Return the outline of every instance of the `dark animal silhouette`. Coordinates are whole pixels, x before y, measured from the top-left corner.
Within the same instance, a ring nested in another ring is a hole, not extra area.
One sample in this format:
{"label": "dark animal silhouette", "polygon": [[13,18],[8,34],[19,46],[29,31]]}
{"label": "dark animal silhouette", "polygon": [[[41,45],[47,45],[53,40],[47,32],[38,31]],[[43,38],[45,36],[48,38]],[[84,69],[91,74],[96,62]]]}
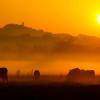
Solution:
{"label": "dark animal silhouette", "polygon": [[8,81],[8,69],[6,68],[0,68],[0,78],[4,81]]}
{"label": "dark animal silhouette", "polygon": [[90,83],[88,84],[92,83],[91,84],[95,82],[95,71],[93,70],[80,70],[79,68],[75,68],[75,69],[70,70],[67,76],[67,80],[68,82],[72,82],[76,83],[74,82],[79,83]]}
{"label": "dark animal silhouette", "polygon": [[34,79],[36,80],[40,78],[40,71],[39,70],[35,70],[34,73]]}

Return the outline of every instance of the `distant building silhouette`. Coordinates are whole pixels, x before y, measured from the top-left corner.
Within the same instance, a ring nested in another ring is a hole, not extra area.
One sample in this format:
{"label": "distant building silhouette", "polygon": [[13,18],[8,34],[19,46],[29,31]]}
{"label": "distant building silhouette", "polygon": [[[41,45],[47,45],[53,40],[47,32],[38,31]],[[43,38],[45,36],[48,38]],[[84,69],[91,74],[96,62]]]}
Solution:
{"label": "distant building silhouette", "polygon": [[80,70],[79,68],[75,68],[75,69],[70,70],[67,76],[68,77],[66,77],[68,82],[81,83],[94,83],[95,79],[95,71],[93,70]]}

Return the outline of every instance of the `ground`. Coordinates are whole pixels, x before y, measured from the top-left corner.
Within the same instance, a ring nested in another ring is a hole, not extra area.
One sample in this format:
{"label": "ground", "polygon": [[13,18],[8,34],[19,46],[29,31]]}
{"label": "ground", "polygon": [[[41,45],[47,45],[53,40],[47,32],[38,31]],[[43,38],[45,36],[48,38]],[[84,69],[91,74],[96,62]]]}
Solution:
{"label": "ground", "polygon": [[42,84],[37,82],[34,83],[34,82],[30,84],[31,83],[22,83],[24,82],[20,83],[10,82],[7,84],[1,83],[0,86],[0,100],[59,100],[57,99],[62,100],[92,100],[90,99],[98,100],[96,99],[100,100],[100,85],[78,85],[80,84],[72,85],[68,85],[68,84],[64,82],[65,83],[54,83],[56,82],[50,83],[46,83]]}

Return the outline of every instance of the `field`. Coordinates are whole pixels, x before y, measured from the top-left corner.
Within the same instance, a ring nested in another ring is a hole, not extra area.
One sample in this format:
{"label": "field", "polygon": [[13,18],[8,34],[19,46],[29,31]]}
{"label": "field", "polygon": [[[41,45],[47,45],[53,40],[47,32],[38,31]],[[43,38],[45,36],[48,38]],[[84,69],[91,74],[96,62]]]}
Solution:
{"label": "field", "polygon": [[43,80],[31,81],[33,80],[27,81],[13,81],[15,80],[11,81],[11,80],[7,83],[2,83],[1,81],[0,86],[0,100],[21,100],[19,99],[24,100],[59,100],[57,99],[62,100],[92,100],[90,99],[98,100],[96,99],[100,100],[100,85],[85,85],[75,84],[71,85],[65,82],[60,80],[61,81],[51,81]]}

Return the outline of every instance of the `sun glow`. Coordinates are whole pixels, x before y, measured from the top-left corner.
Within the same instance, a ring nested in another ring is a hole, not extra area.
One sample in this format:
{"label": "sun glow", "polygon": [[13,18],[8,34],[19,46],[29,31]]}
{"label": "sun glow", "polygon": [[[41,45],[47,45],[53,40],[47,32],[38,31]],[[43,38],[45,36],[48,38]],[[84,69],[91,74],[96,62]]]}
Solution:
{"label": "sun glow", "polygon": [[98,15],[98,22],[100,25],[100,15]]}

